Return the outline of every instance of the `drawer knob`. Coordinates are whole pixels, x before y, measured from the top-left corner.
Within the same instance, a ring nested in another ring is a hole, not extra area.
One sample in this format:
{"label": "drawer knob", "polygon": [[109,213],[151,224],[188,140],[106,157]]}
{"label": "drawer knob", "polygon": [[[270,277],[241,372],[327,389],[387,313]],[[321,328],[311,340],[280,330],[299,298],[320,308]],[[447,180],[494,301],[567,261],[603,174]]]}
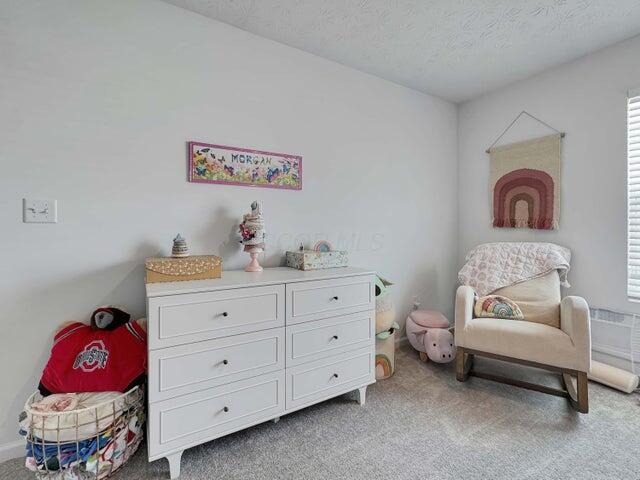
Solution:
{"label": "drawer knob", "polygon": [[229,363],[228,360],[225,359],[221,362],[225,365],[227,365]]}
{"label": "drawer knob", "polygon": [[223,409],[223,410],[225,413],[229,411],[229,409],[226,405]]}
{"label": "drawer knob", "polygon": [[338,300],[338,296],[334,296],[333,295],[332,300],[337,301]]}
{"label": "drawer knob", "polygon": [[228,311],[227,313],[226,311],[222,313],[223,318],[224,317],[227,317],[228,315]]}
{"label": "drawer knob", "polygon": [[339,337],[337,335],[333,335],[332,339],[334,340],[338,340]]}
{"label": "drawer knob", "polygon": [[336,373],[334,373],[333,376],[333,378],[338,378],[338,374]]}

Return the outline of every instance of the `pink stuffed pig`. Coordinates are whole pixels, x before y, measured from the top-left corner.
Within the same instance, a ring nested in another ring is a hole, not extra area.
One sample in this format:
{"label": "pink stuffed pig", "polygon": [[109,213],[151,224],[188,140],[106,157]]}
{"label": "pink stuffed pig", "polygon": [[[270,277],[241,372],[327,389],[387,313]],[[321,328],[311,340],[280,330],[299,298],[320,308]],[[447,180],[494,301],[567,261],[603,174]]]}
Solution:
{"label": "pink stuffed pig", "polygon": [[455,348],[453,335],[449,330],[449,321],[440,313],[435,311],[423,310],[414,310],[409,316],[406,321],[406,331],[408,340],[415,349],[419,351],[421,360],[426,361],[429,359],[439,363],[446,363],[455,359],[456,352]]}

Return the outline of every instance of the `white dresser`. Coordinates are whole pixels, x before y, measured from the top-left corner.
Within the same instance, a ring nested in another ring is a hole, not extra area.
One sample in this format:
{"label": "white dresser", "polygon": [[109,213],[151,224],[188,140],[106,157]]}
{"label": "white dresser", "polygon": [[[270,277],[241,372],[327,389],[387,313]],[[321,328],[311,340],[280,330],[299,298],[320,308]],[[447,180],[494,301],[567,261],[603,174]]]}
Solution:
{"label": "white dresser", "polygon": [[268,420],[276,421],[282,415],[358,388],[360,403],[364,405],[366,386],[375,382],[375,312],[374,275],[371,271],[348,267],[313,271],[301,271],[288,268],[266,269],[262,272],[224,271],[221,279],[197,281],[147,284],[149,378],[148,461],[165,457],[169,460],[171,479],[179,477],[181,455],[185,449]]}

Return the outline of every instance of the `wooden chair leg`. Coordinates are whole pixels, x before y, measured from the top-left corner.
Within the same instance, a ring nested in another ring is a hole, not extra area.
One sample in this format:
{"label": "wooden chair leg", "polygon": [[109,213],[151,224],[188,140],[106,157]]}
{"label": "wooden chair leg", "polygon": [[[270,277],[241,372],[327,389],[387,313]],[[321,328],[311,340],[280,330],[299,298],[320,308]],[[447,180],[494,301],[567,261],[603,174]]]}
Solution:
{"label": "wooden chair leg", "polygon": [[588,398],[588,378],[586,372],[578,372],[577,386],[578,406],[578,411],[582,413],[588,413],[589,409]]}
{"label": "wooden chair leg", "polygon": [[456,377],[458,381],[463,382],[468,378],[473,362],[473,354],[466,354],[462,347],[457,347],[456,368]]}
{"label": "wooden chair leg", "polygon": [[464,374],[464,352],[463,348],[459,347],[457,348],[456,365],[456,379],[461,382],[465,381]]}
{"label": "wooden chair leg", "polygon": [[[551,365],[547,365],[525,360],[512,358],[486,352],[477,351],[457,346],[456,369],[456,377],[458,381],[463,382],[471,375],[481,378],[490,380],[561,397],[568,398],[573,408],[581,413],[588,413],[589,409],[588,392],[588,380],[587,373],[574,370],[566,370]],[[484,372],[473,370],[474,354],[485,357],[544,369],[560,373],[565,389],[559,389],[508,378]]]}
{"label": "wooden chair leg", "polygon": [[589,409],[588,404],[588,380],[586,372],[577,372],[577,378],[567,373],[563,373],[562,376],[572,407],[581,413],[588,413]]}

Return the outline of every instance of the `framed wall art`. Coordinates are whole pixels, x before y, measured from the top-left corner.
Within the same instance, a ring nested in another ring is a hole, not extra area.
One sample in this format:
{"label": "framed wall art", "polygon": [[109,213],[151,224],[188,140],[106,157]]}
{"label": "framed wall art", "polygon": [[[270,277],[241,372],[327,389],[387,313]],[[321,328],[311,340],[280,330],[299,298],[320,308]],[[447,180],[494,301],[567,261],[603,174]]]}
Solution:
{"label": "framed wall art", "polygon": [[298,155],[285,154],[190,141],[188,145],[189,173],[189,182],[207,183],[300,190],[302,186],[302,157]]}

